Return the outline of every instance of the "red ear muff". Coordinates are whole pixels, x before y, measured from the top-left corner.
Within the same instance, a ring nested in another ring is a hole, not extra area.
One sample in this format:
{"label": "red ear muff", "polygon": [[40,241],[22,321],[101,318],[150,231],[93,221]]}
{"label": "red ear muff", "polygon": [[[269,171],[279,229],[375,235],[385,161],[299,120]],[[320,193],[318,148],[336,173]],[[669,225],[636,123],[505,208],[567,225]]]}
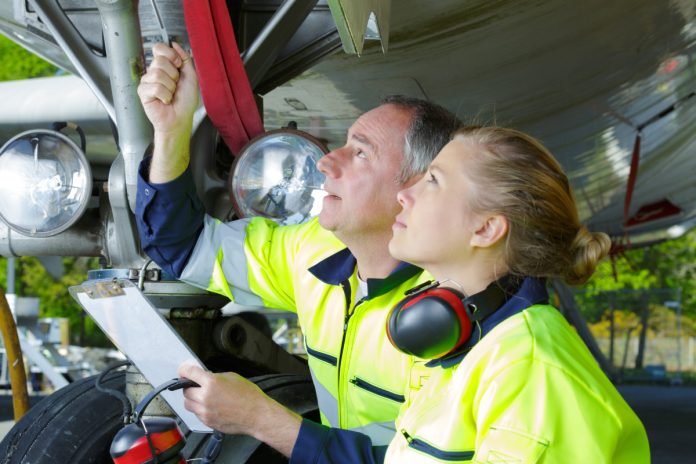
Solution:
{"label": "red ear muff", "polygon": [[[172,391],[183,388],[198,387],[198,384],[188,379],[173,379],[156,387],[145,396],[138,404],[132,414],[126,418],[133,421],[117,433],[112,442],[110,449],[110,454],[115,464],[185,464],[186,462],[181,452],[185,445],[186,441],[175,420],[170,418],[162,417],[142,418],[143,414],[150,402],[165,389]],[[210,440],[205,458],[200,462],[209,463],[214,461],[207,459],[212,455],[207,451],[212,450],[210,443],[217,444],[217,440]],[[221,433],[214,430],[214,437],[218,434],[221,442]]]}
{"label": "red ear muff", "polygon": [[174,419],[160,417],[146,418],[137,424],[130,424],[119,431],[112,442],[110,453],[115,464],[138,464],[156,462],[164,464],[175,464],[186,463],[180,452],[185,444],[185,440]]}
{"label": "red ear muff", "polygon": [[390,340],[395,347],[403,352],[425,359],[433,359],[445,356],[456,351],[469,340],[472,330],[472,322],[463,302],[465,296],[456,290],[447,288],[428,288],[409,296],[399,302],[390,312],[387,318],[387,333]]}

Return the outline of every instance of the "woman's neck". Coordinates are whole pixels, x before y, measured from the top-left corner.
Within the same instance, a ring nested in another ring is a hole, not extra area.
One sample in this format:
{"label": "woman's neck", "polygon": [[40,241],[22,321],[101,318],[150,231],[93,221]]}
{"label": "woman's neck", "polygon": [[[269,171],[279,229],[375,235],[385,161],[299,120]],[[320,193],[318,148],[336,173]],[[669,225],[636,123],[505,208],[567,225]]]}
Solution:
{"label": "woman's neck", "polygon": [[448,267],[442,266],[427,266],[426,268],[437,280],[441,282],[448,279],[461,285],[461,289],[455,284],[450,286],[461,290],[468,296],[470,296],[485,290],[489,284],[504,276],[508,271],[507,267],[502,265],[498,262],[485,259],[471,259],[468,264]]}

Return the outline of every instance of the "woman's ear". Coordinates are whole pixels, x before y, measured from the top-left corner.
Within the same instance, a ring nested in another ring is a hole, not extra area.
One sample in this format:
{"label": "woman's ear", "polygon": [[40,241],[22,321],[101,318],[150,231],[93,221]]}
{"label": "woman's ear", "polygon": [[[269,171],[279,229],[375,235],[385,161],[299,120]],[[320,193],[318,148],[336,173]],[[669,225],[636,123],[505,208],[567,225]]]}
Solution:
{"label": "woman's ear", "polygon": [[471,237],[470,244],[473,247],[488,248],[494,246],[504,238],[507,234],[509,225],[506,217],[499,214],[489,216],[483,216],[481,221]]}

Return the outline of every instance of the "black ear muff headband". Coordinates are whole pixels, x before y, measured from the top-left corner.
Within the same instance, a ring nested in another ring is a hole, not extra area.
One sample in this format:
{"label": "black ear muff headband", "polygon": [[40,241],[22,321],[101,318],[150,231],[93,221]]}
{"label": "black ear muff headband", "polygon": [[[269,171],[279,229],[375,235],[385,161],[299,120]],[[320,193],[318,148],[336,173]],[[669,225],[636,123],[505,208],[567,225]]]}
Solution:
{"label": "black ear muff headband", "polygon": [[387,334],[393,345],[401,351],[425,359],[434,359],[444,357],[457,352],[470,339],[474,324],[483,320],[500,308],[517,289],[514,285],[517,279],[506,276],[489,285],[485,290],[469,297],[454,289],[441,287],[439,282],[428,282],[406,292],[406,297],[391,310],[387,318]]}

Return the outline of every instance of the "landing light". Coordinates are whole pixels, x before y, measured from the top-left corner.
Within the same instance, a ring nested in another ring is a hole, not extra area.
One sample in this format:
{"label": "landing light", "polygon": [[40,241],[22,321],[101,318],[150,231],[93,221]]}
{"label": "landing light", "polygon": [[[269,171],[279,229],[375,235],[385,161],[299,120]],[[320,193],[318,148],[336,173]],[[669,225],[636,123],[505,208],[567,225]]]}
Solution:
{"label": "landing light", "polygon": [[84,212],[91,194],[92,180],[90,168],[84,154],[73,141],[59,132],[47,130],[32,130],[18,135],[8,141],[0,150],[0,218],[12,229],[24,235],[35,237],[45,237],[55,235],[65,230],[77,221]]}
{"label": "landing light", "polygon": [[316,163],[328,150],[321,142],[308,134],[292,129],[281,129],[265,133],[252,140],[242,149],[229,179],[228,186],[237,214],[242,217],[253,216],[262,216],[277,220],[280,224],[297,224],[317,215],[321,209],[321,201],[325,194],[323,190],[324,176],[317,170]]}

